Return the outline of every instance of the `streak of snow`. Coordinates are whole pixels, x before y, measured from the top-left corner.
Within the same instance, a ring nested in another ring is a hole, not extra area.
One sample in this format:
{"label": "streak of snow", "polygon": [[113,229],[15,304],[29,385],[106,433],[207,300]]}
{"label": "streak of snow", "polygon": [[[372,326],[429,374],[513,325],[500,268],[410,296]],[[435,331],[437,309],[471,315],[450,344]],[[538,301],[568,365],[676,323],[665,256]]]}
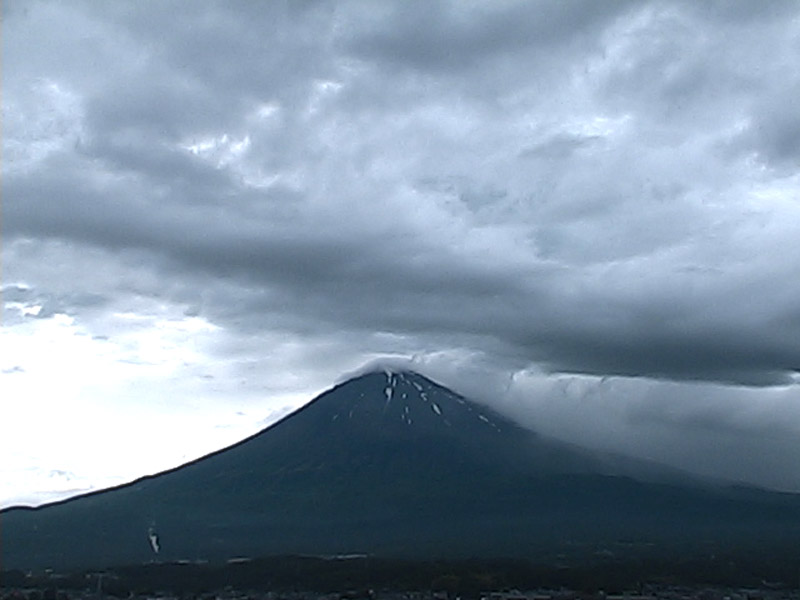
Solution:
{"label": "streak of snow", "polygon": [[432,408],[434,412],[438,415],[442,415],[442,413],[441,409],[438,404],[434,402],[433,404],[432,402]]}
{"label": "streak of snow", "polygon": [[480,420],[481,420],[486,423],[490,423],[489,419],[484,416],[479,414],[478,416]]}
{"label": "streak of snow", "polygon": [[422,386],[418,383],[416,381],[412,381],[412,385],[416,388],[418,392],[422,392],[423,390]]}
{"label": "streak of snow", "polygon": [[154,553],[158,554],[160,550],[160,545],[158,535],[155,531],[153,527],[148,528],[148,538],[152,549]]}

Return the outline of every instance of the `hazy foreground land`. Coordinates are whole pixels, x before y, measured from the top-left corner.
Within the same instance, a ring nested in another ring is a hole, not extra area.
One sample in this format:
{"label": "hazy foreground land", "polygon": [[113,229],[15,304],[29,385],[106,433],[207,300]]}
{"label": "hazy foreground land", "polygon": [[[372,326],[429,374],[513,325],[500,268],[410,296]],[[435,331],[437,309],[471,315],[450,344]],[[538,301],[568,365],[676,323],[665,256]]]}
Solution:
{"label": "hazy foreground land", "polygon": [[413,600],[428,598],[486,598],[490,600],[562,600],[619,596],[632,600],[685,600],[691,598],[713,600],[800,599],[800,557],[777,556],[767,551],[754,555],[716,555],[682,560],[668,559],[618,559],[607,553],[577,561],[557,558],[547,563],[516,559],[415,561],[362,556],[344,557],[310,557],[286,556],[257,559],[237,559],[222,563],[155,563],[93,571],[55,572],[51,570],[40,572],[4,571],[1,576],[3,600],[66,600],[103,597],[130,598],[170,597],[209,600],[228,598],[337,598],[403,598]]}

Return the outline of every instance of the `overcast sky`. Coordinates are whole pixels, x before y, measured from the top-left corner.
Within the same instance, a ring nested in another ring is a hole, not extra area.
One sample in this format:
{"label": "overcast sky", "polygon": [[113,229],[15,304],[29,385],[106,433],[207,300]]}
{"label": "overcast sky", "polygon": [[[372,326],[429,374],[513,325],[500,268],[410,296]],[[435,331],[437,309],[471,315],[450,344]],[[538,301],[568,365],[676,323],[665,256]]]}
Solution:
{"label": "overcast sky", "polygon": [[232,1],[50,2],[5,0],[2,27],[2,418],[0,424],[0,503],[36,503],[168,468],[257,431],[369,360],[392,355],[461,392],[491,403],[541,432],[586,445],[644,456],[703,473],[800,492],[800,7],[797,2],[708,1],[272,2]]}

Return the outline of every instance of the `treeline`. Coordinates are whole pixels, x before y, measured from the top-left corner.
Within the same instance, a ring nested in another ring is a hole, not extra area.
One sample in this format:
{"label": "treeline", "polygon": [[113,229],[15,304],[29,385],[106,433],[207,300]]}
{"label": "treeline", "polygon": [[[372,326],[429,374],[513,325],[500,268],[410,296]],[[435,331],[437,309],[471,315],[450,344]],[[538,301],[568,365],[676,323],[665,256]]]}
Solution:
{"label": "treeline", "polygon": [[609,594],[641,589],[644,584],[761,587],[765,585],[792,589],[800,587],[800,548],[797,555],[773,554],[713,556],[681,560],[651,558],[639,560],[616,560],[608,557],[572,566],[537,563],[520,559],[477,560],[409,560],[369,557],[329,559],[314,557],[282,556],[228,564],[182,564],[172,563],[122,567],[100,572],[91,572],[26,574],[19,571],[0,572],[0,584],[6,588],[26,588],[42,590],[94,590],[100,588],[104,594],[122,598],[134,594],[152,594],[161,590],[196,597],[206,593],[227,588],[240,590],[342,592],[350,590],[440,590],[470,598],[478,597],[482,591],[507,589],[564,588],[590,593],[602,590]]}

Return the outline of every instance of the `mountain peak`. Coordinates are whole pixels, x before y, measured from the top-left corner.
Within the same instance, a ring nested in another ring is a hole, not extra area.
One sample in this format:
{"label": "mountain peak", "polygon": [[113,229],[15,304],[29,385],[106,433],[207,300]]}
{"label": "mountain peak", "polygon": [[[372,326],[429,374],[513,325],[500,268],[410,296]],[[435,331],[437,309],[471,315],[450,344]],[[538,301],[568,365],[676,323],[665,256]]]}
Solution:
{"label": "mountain peak", "polygon": [[412,359],[401,357],[381,357],[376,359],[371,360],[354,370],[343,373],[335,382],[337,386],[343,383],[366,376],[375,374],[394,375],[405,374],[420,377],[426,377],[417,371],[418,365]]}
{"label": "mountain peak", "polygon": [[314,410],[330,412],[329,418],[333,422],[370,421],[370,425],[384,428],[390,424],[430,431],[455,427],[470,429],[476,427],[497,432],[507,425],[512,426],[505,418],[495,414],[492,410],[472,402],[404,365],[382,363],[362,369],[321,396],[318,400],[321,406]]}
{"label": "mountain peak", "polygon": [[761,540],[766,544],[800,535],[800,499],[757,493],[738,494],[676,483],[637,482],[614,465],[611,473],[599,458],[533,434],[485,407],[454,393],[404,365],[382,363],[360,371],[289,416],[247,440],[176,469],[116,488],[33,510],[3,510],[3,568],[97,567],[154,560],[153,534],[158,531],[158,560],[212,560],[271,554],[346,554],[351,552],[419,556],[526,556],[546,545],[554,549],[568,539],[580,545],[628,538],[682,543],[702,538]]}

